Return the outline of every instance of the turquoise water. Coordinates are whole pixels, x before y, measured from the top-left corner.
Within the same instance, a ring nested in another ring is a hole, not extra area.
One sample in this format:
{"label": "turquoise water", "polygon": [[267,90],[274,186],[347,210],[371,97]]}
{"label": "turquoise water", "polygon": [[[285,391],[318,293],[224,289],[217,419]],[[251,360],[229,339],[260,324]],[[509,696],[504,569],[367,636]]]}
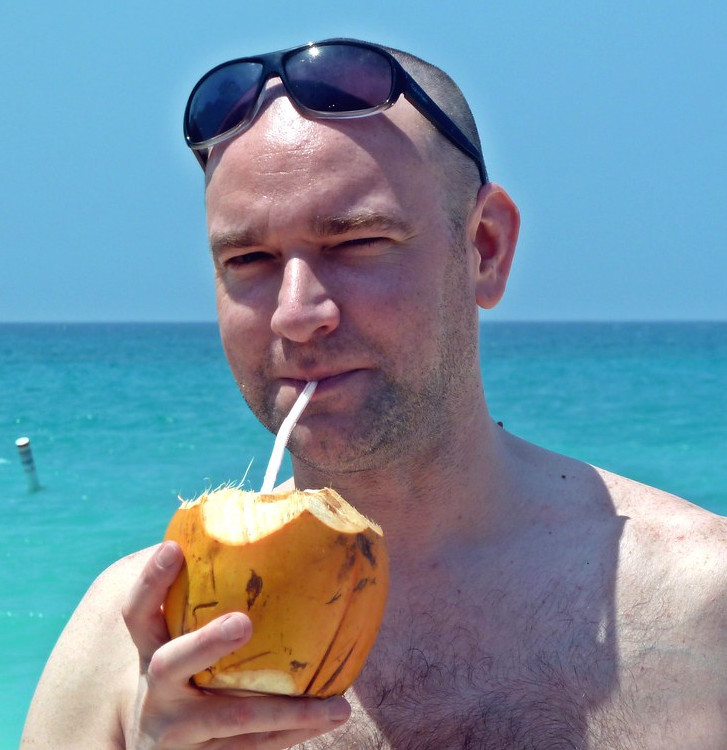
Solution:
{"label": "turquoise water", "polygon": [[[88,585],[101,570],[118,557],[159,540],[180,494],[186,496],[243,475],[253,459],[248,478],[252,488],[260,485],[273,438],[249,416],[225,363],[214,324],[142,325],[0,325],[0,480],[5,508],[0,521],[0,589],[6,593],[0,604],[0,651],[7,685],[0,706],[0,750],[16,748],[34,686],[53,643]],[[483,375],[492,415],[519,436],[677,494],[727,516],[727,410],[723,393],[727,378],[727,324],[518,324],[496,323],[483,326]],[[30,436],[42,491],[29,495],[14,442],[19,436]]]}

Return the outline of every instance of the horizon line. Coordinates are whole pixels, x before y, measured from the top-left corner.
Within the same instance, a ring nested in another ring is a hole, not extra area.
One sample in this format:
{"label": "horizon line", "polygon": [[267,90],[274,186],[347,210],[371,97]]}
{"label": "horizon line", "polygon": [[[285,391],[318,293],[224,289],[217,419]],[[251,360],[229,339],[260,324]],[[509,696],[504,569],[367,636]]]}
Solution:
{"label": "horizon line", "polygon": [[[479,322],[490,324],[514,324],[518,323],[531,325],[536,324],[686,324],[690,323],[699,324],[720,324],[727,323],[727,318],[545,318],[534,319],[526,318],[489,318],[485,316],[480,316]],[[0,321],[0,326],[45,325],[71,326],[80,325],[218,325],[217,319],[90,319],[88,320],[10,320]]]}

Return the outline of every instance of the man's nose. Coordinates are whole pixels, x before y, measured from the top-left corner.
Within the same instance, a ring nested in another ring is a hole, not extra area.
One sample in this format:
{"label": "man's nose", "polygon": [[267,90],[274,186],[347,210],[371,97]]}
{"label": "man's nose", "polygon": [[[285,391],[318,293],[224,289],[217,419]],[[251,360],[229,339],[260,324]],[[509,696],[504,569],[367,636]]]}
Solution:
{"label": "man's nose", "polygon": [[340,323],[340,309],[327,288],[308,261],[299,257],[293,257],[285,262],[276,308],[271,319],[271,330],[279,336],[301,344],[319,336],[330,334]]}

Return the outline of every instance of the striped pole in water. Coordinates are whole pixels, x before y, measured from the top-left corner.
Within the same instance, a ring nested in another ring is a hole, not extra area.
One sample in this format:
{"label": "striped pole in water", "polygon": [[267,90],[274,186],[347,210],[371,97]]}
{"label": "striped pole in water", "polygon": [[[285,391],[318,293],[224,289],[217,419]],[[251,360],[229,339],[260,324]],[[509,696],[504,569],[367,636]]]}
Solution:
{"label": "striped pole in water", "polygon": [[25,472],[28,485],[29,492],[35,492],[41,488],[37,475],[29,439],[28,437],[21,437],[16,440],[16,444],[22,465]]}

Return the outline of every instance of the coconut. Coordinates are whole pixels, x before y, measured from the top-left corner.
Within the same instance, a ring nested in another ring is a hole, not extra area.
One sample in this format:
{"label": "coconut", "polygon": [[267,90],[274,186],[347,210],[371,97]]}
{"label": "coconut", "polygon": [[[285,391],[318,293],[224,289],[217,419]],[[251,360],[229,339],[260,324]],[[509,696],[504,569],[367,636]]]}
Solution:
{"label": "coconut", "polygon": [[249,616],[254,627],[251,641],[193,677],[195,684],[206,689],[325,697],[343,693],[357,677],[375,641],[382,620],[388,589],[388,556],[381,528],[358,512],[332,489],[263,494],[230,487],[207,493],[194,500],[183,502],[171,520],[165,538],[176,541],[184,551],[185,565],[168,594],[164,609],[168,628],[172,638],[194,630],[227,613],[240,610]]}

